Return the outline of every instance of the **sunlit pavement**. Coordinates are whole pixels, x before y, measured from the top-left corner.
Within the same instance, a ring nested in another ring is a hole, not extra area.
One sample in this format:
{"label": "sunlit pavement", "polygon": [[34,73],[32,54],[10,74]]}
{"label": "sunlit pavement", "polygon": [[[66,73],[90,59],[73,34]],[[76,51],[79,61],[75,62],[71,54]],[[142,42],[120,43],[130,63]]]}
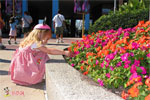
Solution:
{"label": "sunlit pavement", "polygon": [[[17,85],[11,82],[10,77],[8,74],[9,68],[10,63],[12,58],[13,53],[18,46],[21,40],[21,38],[18,38],[17,41],[18,44],[14,44],[14,40],[12,38],[12,43],[10,46],[8,43],[8,38],[3,38],[3,43],[6,47],[6,49],[4,50],[0,50],[0,100],[45,100],[44,91],[45,83],[44,79],[43,82],[32,86],[23,86]],[[73,42],[77,40],[81,40],[81,38],[64,38],[64,43],[57,44],[56,41],[56,39],[50,39],[47,46],[50,47],[54,47],[54,48],[58,46],[65,45],[69,46],[71,42]],[[9,91],[9,95],[6,95],[7,91],[6,92],[6,87],[8,87]],[[5,87],[5,91],[4,89]]]}

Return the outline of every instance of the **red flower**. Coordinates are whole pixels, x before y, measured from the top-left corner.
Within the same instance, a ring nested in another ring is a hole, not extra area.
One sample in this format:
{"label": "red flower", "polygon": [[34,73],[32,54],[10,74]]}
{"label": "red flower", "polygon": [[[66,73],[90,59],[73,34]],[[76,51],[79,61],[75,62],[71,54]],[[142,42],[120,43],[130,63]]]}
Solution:
{"label": "red flower", "polygon": [[126,98],[130,95],[124,92],[126,91],[122,91],[122,94],[121,95],[123,99],[128,99]]}
{"label": "red flower", "polygon": [[88,74],[88,71],[87,71],[82,74],[86,75]]}

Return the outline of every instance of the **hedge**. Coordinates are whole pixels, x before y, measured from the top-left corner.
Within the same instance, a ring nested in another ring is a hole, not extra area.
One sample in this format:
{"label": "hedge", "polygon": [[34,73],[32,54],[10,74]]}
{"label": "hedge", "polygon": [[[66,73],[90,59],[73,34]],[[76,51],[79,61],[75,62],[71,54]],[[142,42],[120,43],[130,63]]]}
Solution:
{"label": "hedge", "polygon": [[127,12],[119,12],[119,11],[114,14],[115,13],[109,13],[111,14],[101,16],[98,20],[95,21],[93,25],[91,25],[89,29],[89,33],[96,32],[99,30],[107,30],[112,29],[116,30],[121,27],[125,29],[125,28],[132,27],[136,26],[138,23],[138,22],[142,20],[147,21],[149,17],[149,13],[148,9],[142,9],[140,10],[133,11]]}

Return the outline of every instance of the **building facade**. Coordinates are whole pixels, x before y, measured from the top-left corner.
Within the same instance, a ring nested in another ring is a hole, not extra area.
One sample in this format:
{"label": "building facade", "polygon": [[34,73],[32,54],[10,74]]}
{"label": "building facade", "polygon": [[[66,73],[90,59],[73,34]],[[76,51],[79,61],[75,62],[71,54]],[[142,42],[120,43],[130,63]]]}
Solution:
{"label": "building facade", "polygon": [[[44,19],[44,17],[47,17],[47,24],[51,26],[53,26],[52,23],[52,19],[57,13],[58,9],[60,9],[65,17],[65,19],[67,19],[70,25],[70,33],[72,34],[68,35],[74,37],[76,33],[76,23],[81,21],[82,20],[82,16],[83,15],[74,13],[74,0],[22,0],[22,15],[23,17],[23,12],[26,11],[30,12],[31,17],[32,15],[33,21],[33,25],[37,24],[39,20],[40,19]],[[114,9],[114,0],[89,0],[90,7],[90,11],[89,13],[85,15],[85,30],[89,30],[88,29],[90,25],[90,22],[92,22],[92,23],[100,17],[101,15],[106,14],[110,11]],[[116,0],[117,7],[118,9],[119,3],[124,2],[127,0]],[[5,4],[4,0],[3,2],[2,0],[2,6],[6,5]],[[3,10],[2,15],[7,15]],[[6,17],[2,17],[6,20],[5,18],[9,19]],[[5,7],[1,7],[4,9],[5,9]],[[53,27],[52,29],[54,30]],[[79,22],[78,24],[80,24]]]}

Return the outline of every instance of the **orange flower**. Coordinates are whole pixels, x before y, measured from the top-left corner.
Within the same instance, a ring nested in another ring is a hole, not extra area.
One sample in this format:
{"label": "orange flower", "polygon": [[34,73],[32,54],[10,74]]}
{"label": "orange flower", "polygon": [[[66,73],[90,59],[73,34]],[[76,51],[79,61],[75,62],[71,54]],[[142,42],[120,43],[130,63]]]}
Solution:
{"label": "orange flower", "polygon": [[100,45],[97,49],[96,47],[96,51],[99,52],[101,49]]}
{"label": "orange flower", "polygon": [[104,54],[106,57],[109,53],[109,51],[107,50],[106,51],[105,49]]}
{"label": "orange flower", "polygon": [[124,38],[123,41],[124,44],[127,44],[127,38]]}
{"label": "orange flower", "polygon": [[98,57],[100,57],[102,53],[102,51],[100,51],[97,53]]}
{"label": "orange flower", "polygon": [[145,32],[146,32],[150,31],[150,27],[146,29]]}
{"label": "orange flower", "polygon": [[150,86],[150,79],[148,79],[150,78],[146,79],[145,83],[149,88]]}
{"label": "orange flower", "polygon": [[114,44],[118,45],[116,44],[122,44],[123,42],[123,40],[119,40]]}
{"label": "orange flower", "polygon": [[136,88],[141,85],[143,85],[143,83],[141,82],[137,82],[139,83],[135,83],[133,87]]}
{"label": "orange flower", "polygon": [[74,52],[75,52],[79,49],[76,48],[74,48]]}
{"label": "orange flower", "polygon": [[71,52],[71,47],[69,47],[68,50],[69,51]]}
{"label": "orange flower", "polygon": [[138,89],[134,87],[133,87],[128,90],[128,94],[132,97],[137,97],[139,94],[139,89]]}
{"label": "orange flower", "polygon": [[145,100],[150,100],[150,93],[149,95],[145,97]]}
{"label": "orange flower", "polygon": [[103,50],[107,50],[108,48],[107,44],[106,46],[103,47]]}
{"label": "orange flower", "polygon": [[141,79],[141,77],[139,77],[132,79],[136,82],[139,82]]}
{"label": "orange flower", "polygon": [[84,67],[82,66],[80,67],[83,72],[84,68]]}
{"label": "orange flower", "polygon": [[121,95],[123,99],[127,99],[128,95],[129,96],[126,92],[125,94],[125,90],[124,92],[123,90]]}
{"label": "orange flower", "polygon": [[113,43],[110,47],[111,50],[114,51],[115,51],[116,45],[114,44]]}
{"label": "orange flower", "polygon": [[86,54],[86,58],[88,58],[88,56],[93,56],[95,54],[91,52],[87,52]]}
{"label": "orange flower", "polygon": [[128,47],[129,50],[132,50],[132,44],[129,44]]}
{"label": "orange flower", "polygon": [[134,83],[134,80],[131,80],[127,82],[126,85],[127,87]]}
{"label": "orange flower", "polygon": [[112,41],[110,41],[107,43],[107,47],[110,47],[112,45]]}

